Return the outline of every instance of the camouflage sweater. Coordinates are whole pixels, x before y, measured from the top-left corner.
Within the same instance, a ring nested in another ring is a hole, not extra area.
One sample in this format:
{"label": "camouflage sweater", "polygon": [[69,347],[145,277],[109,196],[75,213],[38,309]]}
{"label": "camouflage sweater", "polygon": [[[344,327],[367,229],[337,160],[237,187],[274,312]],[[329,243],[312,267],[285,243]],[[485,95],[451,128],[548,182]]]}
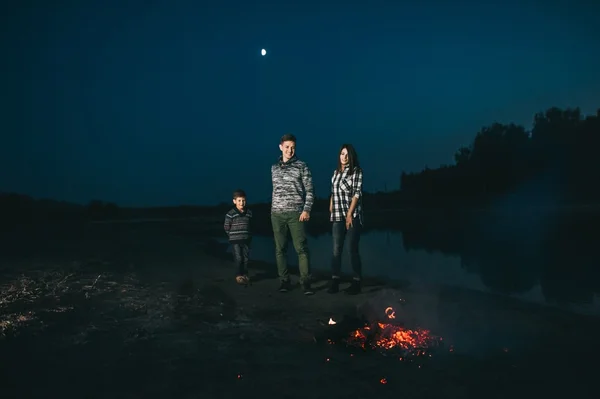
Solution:
{"label": "camouflage sweater", "polygon": [[295,156],[285,163],[280,156],[278,163],[273,164],[271,168],[273,190],[272,199],[271,213],[294,212],[311,211],[314,201],[314,193],[311,173],[305,162],[298,160]]}

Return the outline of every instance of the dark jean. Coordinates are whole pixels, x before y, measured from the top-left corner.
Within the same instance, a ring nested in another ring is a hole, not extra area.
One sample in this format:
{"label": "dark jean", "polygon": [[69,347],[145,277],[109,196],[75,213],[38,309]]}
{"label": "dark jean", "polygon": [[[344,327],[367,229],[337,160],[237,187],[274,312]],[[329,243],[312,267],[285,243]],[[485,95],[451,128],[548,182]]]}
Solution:
{"label": "dark jean", "polygon": [[332,273],[332,277],[339,278],[341,273],[341,264],[343,247],[345,242],[349,242],[347,246],[350,257],[350,262],[354,275],[354,279],[360,280],[362,275],[362,266],[359,251],[359,244],[362,227],[358,218],[354,218],[352,226],[348,229],[346,229],[345,222],[334,222],[332,227],[333,249],[333,253],[331,265]]}
{"label": "dark jean", "polygon": [[237,271],[237,275],[248,275],[248,267],[249,255],[250,249],[248,244],[240,243],[233,243],[232,246],[232,250],[234,261]]}

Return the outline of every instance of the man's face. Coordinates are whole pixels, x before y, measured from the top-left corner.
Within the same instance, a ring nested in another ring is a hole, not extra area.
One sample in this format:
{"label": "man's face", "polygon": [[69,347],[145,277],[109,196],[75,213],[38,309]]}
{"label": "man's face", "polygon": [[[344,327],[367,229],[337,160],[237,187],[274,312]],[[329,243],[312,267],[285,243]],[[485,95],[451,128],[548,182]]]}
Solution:
{"label": "man's face", "polygon": [[294,156],[296,144],[292,141],[285,141],[279,145],[279,147],[282,153],[283,161],[286,162],[292,158]]}
{"label": "man's face", "polygon": [[234,199],[233,198],[233,202],[236,207],[239,211],[243,211],[245,209],[246,203],[246,198],[242,197],[238,197]]}

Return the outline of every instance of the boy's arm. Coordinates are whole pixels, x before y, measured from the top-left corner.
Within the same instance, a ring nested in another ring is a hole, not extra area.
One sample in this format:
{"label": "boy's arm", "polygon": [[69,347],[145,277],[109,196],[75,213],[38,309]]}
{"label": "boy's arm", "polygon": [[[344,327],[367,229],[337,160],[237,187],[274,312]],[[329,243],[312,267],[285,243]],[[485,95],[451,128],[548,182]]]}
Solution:
{"label": "boy's arm", "polygon": [[248,233],[249,237],[247,243],[249,247],[252,241],[252,224],[253,214],[252,210],[248,209],[247,211],[247,215],[249,220],[248,225]]}
{"label": "boy's arm", "polygon": [[231,228],[232,220],[229,216],[228,213],[225,217],[224,226],[224,230],[228,237]]}
{"label": "boy's arm", "polygon": [[307,165],[305,166],[303,172],[302,178],[305,191],[306,195],[305,198],[305,202],[303,211],[307,212],[311,212],[314,201],[314,190],[311,172]]}

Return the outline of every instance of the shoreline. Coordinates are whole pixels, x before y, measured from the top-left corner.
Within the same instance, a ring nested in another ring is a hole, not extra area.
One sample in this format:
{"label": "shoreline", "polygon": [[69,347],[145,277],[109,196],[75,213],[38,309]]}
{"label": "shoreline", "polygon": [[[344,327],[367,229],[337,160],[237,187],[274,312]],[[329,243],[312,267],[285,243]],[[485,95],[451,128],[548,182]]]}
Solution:
{"label": "shoreline", "polygon": [[[512,306],[522,306],[530,308],[533,311],[563,312],[567,314],[574,314],[580,316],[600,319],[600,314],[593,304],[567,304],[549,303],[543,297],[539,299],[531,299],[520,297],[528,295],[527,293],[517,294],[505,294],[494,292],[490,290],[483,290],[456,285],[449,284],[419,283],[420,287],[425,290],[440,290],[457,292],[462,291],[472,293],[472,296],[479,296],[492,299],[496,302],[506,303]],[[408,288],[412,283],[407,280],[402,280],[390,279],[385,277],[369,275],[366,269],[363,280],[372,285],[386,285],[396,288]],[[226,237],[213,237],[208,240],[211,244],[208,244],[209,250],[217,257],[226,261],[230,261],[231,253],[227,252],[228,243]],[[276,270],[275,261],[253,260],[251,258],[251,263],[259,265],[263,269]],[[328,280],[330,276],[326,270],[313,270],[313,276],[320,281]],[[352,277],[348,269],[342,271],[342,276],[345,281],[349,282]],[[297,264],[288,264],[288,267],[296,276],[299,272]],[[271,278],[276,278],[275,272]],[[262,237],[271,237],[269,236],[259,235]],[[220,252],[215,250],[220,247]],[[293,252],[293,248],[289,249]],[[536,290],[535,286],[532,290]]]}
{"label": "shoreline", "polygon": [[[437,284],[423,284],[413,285],[409,280],[394,280],[366,275],[363,279],[363,293],[356,296],[348,296],[349,301],[368,299],[376,292],[387,289],[404,292],[408,295],[423,295],[427,293],[467,299],[479,304],[484,304],[496,308],[507,308],[516,310],[520,312],[533,313],[547,317],[565,319],[570,319],[573,323],[577,320],[585,320],[600,326],[600,317],[594,314],[578,313],[548,304],[543,304],[491,292],[486,292],[457,286]],[[276,290],[278,281],[275,262],[251,260],[250,269],[259,274],[261,283],[271,281],[274,294],[278,294]],[[224,251],[228,244],[221,242],[213,236],[204,240],[204,250],[207,255],[222,262],[233,264],[230,258],[230,254]],[[317,284],[317,293],[314,297],[334,298],[347,295],[341,292],[333,295],[324,291],[330,277],[328,272],[316,270],[312,272],[313,281]],[[297,281],[299,271],[297,265],[288,265],[293,281]],[[352,277],[348,272],[342,272],[342,279],[343,283],[348,285]]]}
{"label": "shoreline", "polygon": [[[494,206],[488,205],[484,206],[470,207],[444,206],[444,205],[424,207],[410,206],[399,208],[386,208],[364,211],[365,219],[379,219],[382,215],[419,214],[434,214],[443,213],[447,215],[458,215],[462,214],[466,216],[473,214],[484,214],[533,212],[556,213],[558,214],[587,212],[594,213],[600,212],[600,204],[575,204],[571,205],[549,206],[551,205],[523,205],[516,207],[498,205]],[[85,221],[93,224],[130,223],[149,223],[172,222],[201,221],[222,222],[222,209],[215,208],[213,212],[207,213],[197,216],[167,217],[131,217],[125,216],[121,218],[107,219],[90,219]],[[312,212],[313,216],[312,221],[319,220],[317,223],[321,224],[325,222],[329,223],[328,212],[316,210]],[[258,204],[263,207],[269,204]],[[253,209],[252,204],[248,208]]]}

